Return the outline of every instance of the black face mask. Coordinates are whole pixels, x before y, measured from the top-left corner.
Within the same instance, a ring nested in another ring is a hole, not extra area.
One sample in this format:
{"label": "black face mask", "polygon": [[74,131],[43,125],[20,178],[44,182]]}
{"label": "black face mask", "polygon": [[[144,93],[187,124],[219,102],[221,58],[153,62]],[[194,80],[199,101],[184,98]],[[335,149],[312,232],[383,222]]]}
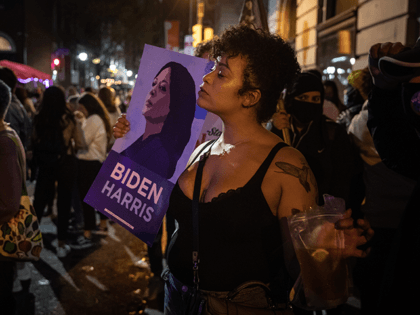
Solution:
{"label": "black face mask", "polygon": [[416,129],[419,134],[420,130],[420,83],[406,83],[402,85],[402,100],[405,114],[410,125]]}
{"label": "black face mask", "polygon": [[285,110],[290,114],[302,124],[308,124],[312,121],[318,119],[322,116],[323,110],[323,104],[319,104],[300,101],[294,99],[291,101],[291,105]]}

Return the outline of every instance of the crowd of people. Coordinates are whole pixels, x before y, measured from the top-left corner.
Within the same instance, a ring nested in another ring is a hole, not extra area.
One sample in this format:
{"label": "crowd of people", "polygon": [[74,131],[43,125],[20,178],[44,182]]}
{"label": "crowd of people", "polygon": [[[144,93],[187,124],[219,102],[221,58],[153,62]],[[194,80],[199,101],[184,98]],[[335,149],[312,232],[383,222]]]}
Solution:
{"label": "crowd of people", "polygon": [[[44,90],[39,89],[33,98],[28,97],[28,91],[18,84],[17,76],[9,68],[1,67],[0,71],[1,105],[1,123],[0,130],[11,139],[19,139],[21,150],[16,150],[6,136],[1,137],[0,153],[1,175],[1,198],[0,225],[10,219],[10,213],[15,214],[19,207],[20,197],[16,206],[15,194],[20,196],[22,182],[27,180],[19,175],[22,167],[28,180],[35,183],[33,204],[39,223],[45,215],[56,215],[53,221],[57,224],[57,244],[56,253],[59,258],[65,258],[72,248],[79,249],[93,246],[91,230],[102,233],[107,231],[107,221],[105,216],[101,217],[100,224],[96,226],[96,211],[83,202],[83,198],[92,183],[114,140],[110,128],[122,111],[126,112],[129,104],[124,104],[120,99],[117,103],[115,89],[103,86],[97,93],[91,89],[80,94],[72,86],[66,90],[59,86],[52,86]],[[7,314],[13,314],[14,300],[11,294],[16,269],[20,280],[27,280],[30,274],[27,264],[20,262],[0,261],[0,280],[1,284],[0,303]],[[69,230],[80,230],[82,234],[75,242],[69,243],[67,235]],[[26,165],[15,165],[19,154],[25,155]],[[54,199],[58,200],[56,214],[52,213]]]}
{"label": "crowd of people", "polygon": [[[165,287],[164,314],[199,314],[200,298],[227,298],[230,292],[243,283],[256,280],[269,285],[275,302],[295,314],[313,314],[307,309],[290,305],[290,292],[301,272],[288,232],[287,217],[323,205],[326,194],[344,199],[347,211],[335,225],[345,236],[345,256],[361,305],[361,314],[375,314],[379,310],[403,307],[390,299],[397,288],[412,282],[409,272],[417,273],[418,256],[409,253],[420,248],[414,225],[418,210],[418,159],[420,152],[420,37],[414,48],[408,49],[399,43],[371,46],[369,67],[353,71],[349,76],[343,102],[334,81],[323,81],[318,70],[302,71],[292,48],[277,35],[241,25],[227,29],[220,37],[198,47],[196,55],[216,61],[213,70],[204,76],[196,104],[223,120],[223,133],[218,139],[198,145],[173,189],[167,214],[169,244],[164,269],[161,242],[162,227],[148,253],[150,264],[145,259],[137,263],[140,268],[152,268],[157,289]],[[38,105],[33,103],[23,88],[17,87],[17,78],[10,69],[0,68],[0,131],[9,130],[22,144],[20,153],[6,138],[0,137],[0,223],[9,220],[20,196],[21,179],[15,156],[29,152],[29,178],[37,180],[33,205],[40,221],[48,212],[48,206],[57,194],[57,256],[63,259],[72,249],[79,250],[93,246],[92,233],[107,233],[107,218],[101,214],[97,223],[95,210],[82,201],[115,140],[130,131],[130,123],[125,116],[127,104],[116,102],[115,91],[109,87],[79,93],[73,88],[51,87],[45,90]],[[13,310],[11,290],[13,263],[0,261],[0,288],[0,301]],[[264,291],[253,288],[243,290],[232,301],[238,304],[256,308],[269,308]],[[75,243],[67,243],[70,214],[74,213],[73,226],[82,229]],[[192,250],[197,237],[195,223],[199,226],[200,252]],[[343,305],[327,310],[327,314],[345,314]],[[192,203],[198,206],[198,219],[193,212]]]}

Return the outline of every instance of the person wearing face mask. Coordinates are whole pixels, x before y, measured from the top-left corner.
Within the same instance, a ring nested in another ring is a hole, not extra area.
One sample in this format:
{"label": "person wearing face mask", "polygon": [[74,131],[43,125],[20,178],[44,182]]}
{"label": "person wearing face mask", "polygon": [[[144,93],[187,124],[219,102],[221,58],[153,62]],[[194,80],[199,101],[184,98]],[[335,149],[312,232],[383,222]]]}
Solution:
{"label": "person wearing face mask", "polygon": [[[405,209],[398,229],[392,243],[382,283],[379,302],[377,306],[377,314],[391,313],[398,314],[410,314],[416,306],[419,293],[418,285],[420,258],[420,239],[418,229],[418,223],[420,219],[420,166],[419,162],[420,158],[420,37],[411,50],[400,43],[381,43],[373,45],[369,52],[369,68],[373,78],[374,86],[369,97],[368,109],[369,113],[368,126],[373,138],[375,146],[385,166],[417,182]],[[402,301],[399,297],[404,290],[404,297]]]}
{"label": "person wearing face mask", "polygon": [[271,131],[282,138],[282,128],[290,128],[291,145],[303,154],[314,174],[318,185],[318,199],[319,205],[323,205],[323,195],[328,194],[343,198],[349,206],[350,183],[353,171],[354,157],[354,152],[346,131],[342,127],[323,115],[324,88],[321,80],[310,73],[301,73],[293,86],[286,94],[285,101],[286,111],[278,111],[273,117],[273,126]]}
{"label": "person wearing face mask", "polygon": [[145,167],[157,174],[169,180],[174,174],[177,162],[190,138],[191,132],[191,126],[194,118],[196,97],[194,81],[188,70],[181,65],[175,62],[170,62],[162,67],[156,76],[152,84],[152,88],[148,94],[143,109],[143,115],[146,121],[145,133],[140,137],[120,154]]}

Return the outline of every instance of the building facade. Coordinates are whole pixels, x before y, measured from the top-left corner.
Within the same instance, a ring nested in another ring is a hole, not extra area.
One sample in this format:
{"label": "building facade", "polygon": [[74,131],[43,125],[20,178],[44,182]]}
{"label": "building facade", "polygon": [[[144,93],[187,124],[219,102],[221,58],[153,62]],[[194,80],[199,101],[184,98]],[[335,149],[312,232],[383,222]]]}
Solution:
{"label": "building facade", "polygon": [[393,42],[399,42],[408,46],[413,46],[420,33],[419,29],[420,3],[416,0],[270,0],[268,8],[269,23],[270,31],[277,33],[290,42],[296,51],[298,60],[303,70],[318,69],[322,74],[324,80],[332,80],[337,83],[341,96],[347,83],[347,76],[351,71],[363,68],[368,65],[368,54],[370,47],[376,43]]}
{"label": "building facade", "polygon": [[[342,98],[344,87],[348,84],[347,77],[350,72],[367,66],[369,48],[376,43],[391,42],[399,42],[408,46],[413,46],[419,35],[420,4],[418,0],[275,0],[265,0],[263,3],[267,12],[268,23],[270,32],[278,34],[288,41],[295,50],[302,70],[317,69],[322,73],[324,80],[333,80],[337,84]],[[237,0],[233,1],[219,1],[215,13],[215,34],[219,34],[227,27],[238,22],[244,0]]]}
{"label": "building facade", "polygon": [[5,59],[28,65],[48,74],[51,74],[51,54],[54,40],[52,32],[53,18],[52,12],[53,8],[53,1],[49,0],[30,1],[26,0],[17,0],[13,1],[4,1],[0,8],[0,60]]}

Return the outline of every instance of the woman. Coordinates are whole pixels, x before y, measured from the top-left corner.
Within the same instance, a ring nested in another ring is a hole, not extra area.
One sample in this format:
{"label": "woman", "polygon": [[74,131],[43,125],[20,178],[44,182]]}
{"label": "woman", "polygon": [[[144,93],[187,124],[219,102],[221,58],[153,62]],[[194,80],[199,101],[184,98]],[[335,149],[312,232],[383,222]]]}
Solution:
{"label": "woman", "polygon": [[57,257],[65,257],[71,249],[66,243],[69,215],[71,208],[71,204],[72,188],[75,180],[76,164],[75,151],[85,147],[83,133],[80,123],[77,122],[73,114],[67,107],[64,90],[55,86],[51,86],[45,91],[39,112],[34,119],[33,146],[34,152],[34,157],[39,168],[35,190],[34,201],[34,207],[39,220],[42,218],[44,210],[55,191],[55,184],[57,181],[57,213],[58,217],[57,234],[58,238]]}
{"label": "woman", "polygon": [[[209,153],[203,172],[199,202],[200,252],[199,275],[201,289],[209,295],[226,297],[226,293],[245,281],[258,280],[269,284],[277,293],[278,302],[287,302],[287,283],[275,281],[280,277],[286,279],[287,264],[291,262],[286,243],[282,244],[282,229],[287,217],[296,211],[303,211],[316,204],[316,185],[311,171],[303,180],[286,172],[286,168],[300,170],[307,166],[306,161],[297,150],[283,145],[281,139],[263,127],[262,123],[269,120],[275,111],[280,93],[291,81],[299,70],[293,50],[280,37],[241,25],[226,30],[220,38],[214,40],[212,55],[218,61],[212,72],[204,76],[197,103],[201,107],[218,115],[224,123],[224,130],[219,139],[201,152],[206,143],[198,147],[190,160],[190,164],[179,178],[172,192],[168,211],[178,220],[179,228],[172,242],[168,257],[169,270],[163,275],[166,280],[165,314],[185,314],[193,283],[192,244],[193,235],[191,202],[193,198],[194,184],[200,156]],[[260,295],[254,295],[252,289],[245,294],[246,304],[256,307],[267,307],[267,301]],[[121,137],[129,128],[129,124],[123,116],[114,128],[114,136]],[[348,226],[352,224],[347,216],[340,224]]]}
{"label": "woman", "polygon": [[[103,103],[93,94],[88,92],[81,95],[79,100],[78,115],[82,117],[82,126],[86,141],[87,149],[79,151],[77,155],[78,159],[78,174],[80,174],[78,179],[79,193],[81,199],[84,216],[84,231],[83,235],[79,237],[75,243],[70,246],[76,249],[81,249],[93,246],[92,239],[92,230],[96,230],[96,212],[94,208],[83,202],[83,200],[100,170],[102,164],[106,157],[108,146],[112,135],[108,112]],[[100,228],[103,232],[107,231],[107,217],[101,214],[101,223]]]}
{"label": "woman", "polygon": [[[111,126],[114,126],[117,121],[118,118],[121,114],[120,108],[116,105],[115,100],[115,90],[109,87],[104,87],[99,90],[98,94],[98,98],[102,101],[106,108],[109,114],[109,117]],[[107,150],[109,151],[115,141],[115,139],[112,135],[112,137]]]}
{"label": "woman", "polygon": [[157,174],[169,180],[174,174],[177,162],[189,140],[191,133],[191,126],[194,118],[195,108],[195,86],[194,81],[187,69],[180,64],[175,62],[169,62],[159,70],[152,84],[152,88],[148,94],[143,109],[143,115],[146,120],[146,125],[144,134],[126,149],[120,153]]}
{"label": "woman", "polygon": [[[25,179],[22,177],[24,166],[20,165],[19,160],[19,155],[25,157],[24,149],[16,132],[5,123],[4,118],[9,107],[12,96],[10,88],[0,79],[0,226],[14,217],[19,210],[22,188],[22,184]],[[12,292],[14,276],[15,262],[11,261],[4,261],[0,260],[0,302],[2,314],[14,314],[16,307],[15,299]],[[20,143],[18,152],[15,142]]]}

